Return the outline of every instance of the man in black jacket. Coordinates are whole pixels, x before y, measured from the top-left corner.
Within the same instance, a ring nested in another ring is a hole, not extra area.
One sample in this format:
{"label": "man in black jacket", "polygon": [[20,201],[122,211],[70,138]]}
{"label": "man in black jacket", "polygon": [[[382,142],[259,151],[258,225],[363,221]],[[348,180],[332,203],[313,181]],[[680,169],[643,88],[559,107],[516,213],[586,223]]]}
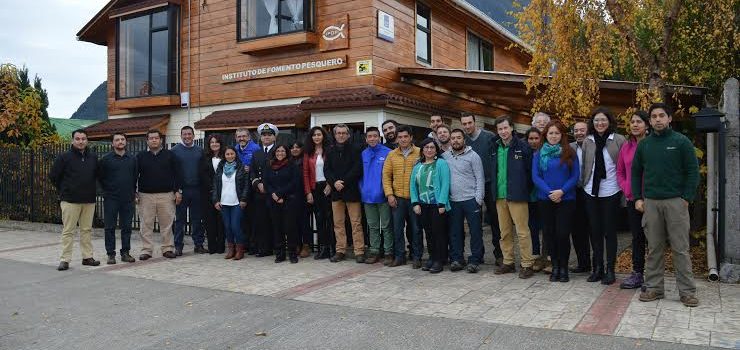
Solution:
{"label": "man in black jacket", "polygon": [[153,129],[148,131],[147,136],[148,151],[137,153],[138,177],[138,187],[137,198],[139,202],[139,210],[141,218],[141,226],[140,233],[142,241],[142,253],[138,259],[146,260],[152,257],[153,247],[152,240],[155,218],[158,219],[162,242],[161,249],[163,256],[171,259],[177,257],[174,251],[174,240],[172,227],[175,217],[175,206],[182,201],[182,183],[175,156],[172,152],[162,147],[162,138],[159,130]]}
{"label": "man in black jacket", "polygon": [[491,192],[496,199],[497,214],[501,233],[500,245],[503,253],[503,263],[493,273],[498,274],[511,273],[515,272],[514,257],[514,245],[513,231],[516,227],[519,244],[522,268],[519,274],[520,278],[525,279],[533,276],[533,268],[532,243],[528,223],[528,203],[532,186],[531,170],[532,162],[531,148],[527,142],[514,136],[513,122],[509,116],[502,116],[495,119],[499,138],[493,151]]}
{"label": "man in black jacket", "polygon": [[252,209],[254,224],[254,246],[250,240],[249,254],[261,257],[272,255],[273,245],[272,226],[266,200],[266,193],[262,179],[265,170],[268,166],[268,161],[273,158],[276,138],[279,131],[277,127],[270,123],[264,123],[259,125],[257,130],[260,135],[261,144],[260,150],[253,153],[252,162],[250,169],[250,178],[253,193],[252,198]]}
{"label": "man in black jacket", "polygon": [[99,162],[99,178],[104,194],[104,209],[105,245],[108,258],[107,264],[115,264],[116,247],[115,230],[118,223],[121,229],[121,248],[120,252],[121,260],[130,263],[136,261],[130,254],[130,239],[132,228],[132,219],[135,208],[134,202],[136,189],[137,175],[136,159],[126,149],[127,139],[123,133],[115,132],[112,137],[112,151],[106,154]]}
{"label": "man in black jacket", "polygon": [[362,175],[362,163],[359,150],[355,149],[349,141],[350,133],[349,127],[344,124],[337,124],[333,129],[335,141],[334,147],[328,152],[324,170],[327,181],[332,186],[332,209],[336,242],[336,254],[330,258],[330,262],[337,262],[346,259],[347,238],[345,228],[345,207],[349,214],[352,230],[353,247],[357,262],[364,262],[364,234],[361,222],[361,200],[359,188],[359,181]]}
{"label": "man in black jacket", "polygon": [[72,133],[72,145],[70,150],[56,158],[52,167],[49,177],[52,183],[56,188],[60,196],[63,226],[62,235],[62,252],[57,270],[62,271],[67,270],[72,257],[74,237],[76,226],[80,226],[80,247],[83,259],[82,265],[97,266],[101,263],[93,258],[92,233],[92,223],[95,206],[96,189],[95,184],[97,172],[97,155],[90,151],[87,147],[88,140],[85,131],[78,129]]}

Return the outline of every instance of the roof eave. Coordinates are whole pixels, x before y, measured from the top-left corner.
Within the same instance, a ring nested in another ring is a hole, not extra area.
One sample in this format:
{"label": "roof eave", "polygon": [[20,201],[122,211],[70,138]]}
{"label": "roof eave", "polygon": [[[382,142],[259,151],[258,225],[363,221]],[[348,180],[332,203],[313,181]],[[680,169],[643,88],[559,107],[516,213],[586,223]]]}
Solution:
{"label": "roof eave", "polygon": [[103,45],[108,45],[103,39],[103,41],[90,37],[88,31],[97,24],[100,20],[105,18],[105,14],[119,1],[117,0],[110,0],[101,10],[96,13],[96,15],[81,28],[76,35],[78,41],[82,41],[89,42],[94,44]]}
{"label": "roof eave", "polygon": [[494,20],[479,9],[464,0],[448,0],[478,18],[498,32],[507,39],[511,41],[520,47],[529,54],[532,54],[534,51],[533,47],[528,44],[516,35],[512,33],[498,22]]}

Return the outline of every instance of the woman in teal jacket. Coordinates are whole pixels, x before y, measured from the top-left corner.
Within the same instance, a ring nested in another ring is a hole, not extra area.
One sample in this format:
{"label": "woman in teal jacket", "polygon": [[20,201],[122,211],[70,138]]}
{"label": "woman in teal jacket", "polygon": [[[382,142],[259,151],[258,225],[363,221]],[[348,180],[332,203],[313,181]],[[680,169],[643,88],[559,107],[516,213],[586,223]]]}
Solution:
{"label": "woman in teal jacket", "polygon": [[449,203],[450,173],[447,163],[440,155],[440,148],[433,139],[428,138],[420,144],[422,152],[419,162],[413,168],[410,181],[410,194],[414,212],[421,217],[422,226],[425,234],[430,256],[428,263],[424,268],[432,273],[440,273],[447,259],[448,232],[447,213],[451,208]]}

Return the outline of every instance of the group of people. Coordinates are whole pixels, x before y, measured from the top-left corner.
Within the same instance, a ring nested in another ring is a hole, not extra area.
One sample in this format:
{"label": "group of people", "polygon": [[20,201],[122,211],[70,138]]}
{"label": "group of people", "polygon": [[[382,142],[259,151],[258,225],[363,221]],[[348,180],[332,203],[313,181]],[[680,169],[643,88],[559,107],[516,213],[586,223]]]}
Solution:
{"label": "group of people", "polygon": [[[617,250],[616,223],[622,199],[626,199],[633,246],[633,273],[620,284],[622,288],[641,288],[640,301],[663,299],[664,244],[670,240],[681,300],[686,306],[698,306],[689,255],[689,226],[688,203],[693,199],[698,183],[698,166],[691,141],[671,128],[672,113],[666,104],[654,104],[648,112],[636,112],[630,119],[627,139],[616,132],[617,123],[609,109],[597,108],[587,121],[578,121],[571,127],[576,141],[569,143],[567,126],[543,113],[534,114],[531,128],[519,139],[509,116],[495,118],[496,134],[478,127],[474,115],[461,117],[462,128],[451,128],[438,116],[430,116],[430,135],[416,144],[412,127],[389,120],[365,130],[365,146],[361,148],[350,142],[351,130],[346,124],[336,124],[329,132],[319,125],[310,129],[304,143],[276,144],[277,127],[267,122],[259,126],[260,144],[251,140],[247,129],[236,130],[236,145],[226,145],[222,136],[214,133],[205,138],[204,149],[193,144],[194,130],[188,126],[181,128],[181,142],[170,150],[162,148],[162,133],[152,129],[147,135],[148,150],[132,156],[126,151],[126,136],[117,132],[112,138],[113,150],[100,159],[88,149],[85,131],[74,131],[71,150],[57,158],[49,176],[60,192],[63,222],[61,270],[69,269],[75,225],[80,224],[83,265],[100,265],[92,256],[90,233],[96,192],[94,184],[99,181],[103,190],[106,252],[109,264],[116,264],[115,227],[121,226],[121,261],[134,262],[130,249],[131,221],[136,201],[140,209],[142,246],[140,260],[152,258],[152,237],[155,221],[159,223],[162,256],[172,259],[182,254],[185,225],[189,220],[195,253],[225,253],[225,259],[241,260],[246,254],[261,257],[275,255],[275,263],[310,257],[315,246],[315,259],[346,260],[350,244],[357,263],[379,263],[395,268],[411,262],[413,268],[439,274],[448,263],[451,271],[479,272],[484,261],[483,225],[486,221],[491,225],[496,275],[518,272],[521,279],[529,278],[549,260],[550,282],[569,282],[569,273],[590,273],[587,281],[614,284]],[[577,265],[569,268],[571,241],[577,257]],[[465,222],[468,228],[470,257],[465,258]],[[520,268],[515,265],[515,241],[519,243]],[[363,212],[367,225],[367,240],[363,231]],[[318,238],[314,243],[311,215]],[[423,262],[425,241],[428,259]]]}

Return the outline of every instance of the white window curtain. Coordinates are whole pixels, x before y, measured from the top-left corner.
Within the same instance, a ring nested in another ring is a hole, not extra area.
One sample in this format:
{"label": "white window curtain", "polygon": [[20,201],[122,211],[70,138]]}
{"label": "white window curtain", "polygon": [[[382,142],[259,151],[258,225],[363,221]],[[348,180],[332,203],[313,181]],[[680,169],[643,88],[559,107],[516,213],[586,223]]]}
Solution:
{"label": "white window curtain", "polygon": [[304,0],[285,0],[291,15],[294,29],[303,29],[303,14]]}
{"label": "white window curtain", "polygon": [[262,0],[265,7],[270,17],[270,23],[269,27],[268,34],[274,34],[278,33],[278,20],[276,16],[278,12],[279,0]]}

